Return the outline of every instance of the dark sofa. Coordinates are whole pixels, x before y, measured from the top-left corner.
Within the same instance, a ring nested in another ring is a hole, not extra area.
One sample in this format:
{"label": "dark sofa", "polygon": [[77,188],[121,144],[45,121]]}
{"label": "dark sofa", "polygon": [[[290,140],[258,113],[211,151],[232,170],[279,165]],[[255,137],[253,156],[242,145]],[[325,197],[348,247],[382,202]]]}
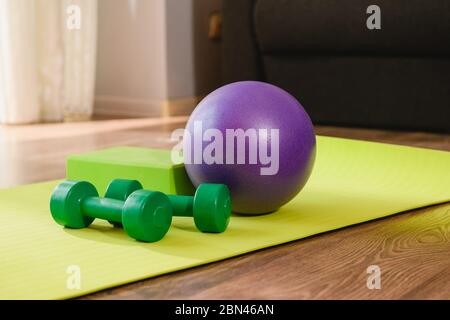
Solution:
{"label": "dark sofa", "polygon": [[[450,0],[275,0],[223,0],[223,75],[225,83],[243,80],[257,80],[269,82],[282,87],[299,99],[316,124],[372,127],[396,129],[412,129],[449,132],[450,128]],[[366,25],[368,5],[377,4],[381,10],[381,30],[369,30]]]}

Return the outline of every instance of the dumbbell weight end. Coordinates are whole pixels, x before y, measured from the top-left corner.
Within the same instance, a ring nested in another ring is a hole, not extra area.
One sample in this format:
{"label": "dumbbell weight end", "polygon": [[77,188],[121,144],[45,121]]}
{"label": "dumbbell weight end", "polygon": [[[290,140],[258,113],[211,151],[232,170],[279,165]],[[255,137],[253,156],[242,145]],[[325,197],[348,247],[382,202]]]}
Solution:
{"label": "dumbbell weight end", "polygon": [[225,231],[228,225],[231,212],[231,201],[228,187],[222,184],[201,184],[197,189],[195,196],[170,195],[168,196],[173,208],[174,216],[193,217],[196,226],[200,231],[205,232],[219,233]]}
{"label": "dumbbell weight end", "polygon": [[[135,191],[139,190],[143,188],[140,182],[136,180],[119,179],[114,179],[108,186],[104,198],[113,199],[124,201],[126,201],[129,196]],[[120,222],[109,220],[110,223],[116,227],[123,227],[122,223]]]}

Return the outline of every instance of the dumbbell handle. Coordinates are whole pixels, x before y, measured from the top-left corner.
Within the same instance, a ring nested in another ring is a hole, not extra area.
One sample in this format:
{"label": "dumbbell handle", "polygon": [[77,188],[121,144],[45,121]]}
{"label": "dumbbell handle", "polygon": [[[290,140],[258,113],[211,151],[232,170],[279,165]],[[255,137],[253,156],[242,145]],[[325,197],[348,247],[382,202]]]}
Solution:
{"label": "dumbbell handle", "polygon": [[122,221],[122,212],[124,205],[124,201],[117,200],[97,197],[87,197],[82,200],[81,205],[81,209],[83,214],[91,217],[121,223]]}
{"label": "dumbbell handle", "polygon": [[168,195],[168,197],[172,205],[173,209],[173,215],[175,216],[192,217],[193,215],[193,201],[194,197],[192,196],[172,195]]}

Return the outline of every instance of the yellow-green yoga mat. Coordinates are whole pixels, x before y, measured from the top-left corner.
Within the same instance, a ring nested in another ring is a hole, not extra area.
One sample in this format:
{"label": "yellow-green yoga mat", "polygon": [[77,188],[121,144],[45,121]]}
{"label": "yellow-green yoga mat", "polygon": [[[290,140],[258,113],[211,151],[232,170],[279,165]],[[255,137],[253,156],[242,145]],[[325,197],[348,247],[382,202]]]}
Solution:
{"label": "yellow-green yoga mat", "polygon": [[305,189],[293,200],[277,212],[269,215],[249,217],[233,216],[227,231],[222,234],[204,234],[195,229],[192,219],[179,217],[174,219],[173,226],[162,241],[150,244],[138,242],[128,237],[122,230],[113,228],[105,222],[97,221],[88,228],[80,230],[63,229],[52,220],[48,206],[49,198],[56,181],[24,186],[0,191],[0,299],[28,299],[69,298],[130,282],[231,257],[248,252],[419,207],[450,201],[450,153],[392,145],[323,137],[318,137],[318,153],[313,173]]}

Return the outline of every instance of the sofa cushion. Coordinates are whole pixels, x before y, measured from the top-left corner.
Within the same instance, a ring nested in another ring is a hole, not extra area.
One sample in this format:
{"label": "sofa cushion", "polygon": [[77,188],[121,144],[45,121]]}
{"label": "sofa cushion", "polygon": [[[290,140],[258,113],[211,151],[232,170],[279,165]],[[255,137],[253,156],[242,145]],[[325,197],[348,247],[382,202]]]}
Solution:
{"label": "sofa cushion", "polygon": [[[255,32],[260,49],[265,53],[280,53],[284,52],[289,54],[313,52],[318,53],[366,53],[415,55],[420,54],[450,54],[450,0],[444,0],[370,0],[257,0],[254,13]],[[368,5],[377,4],[381,10],[381,30],[369,30],[366,25],[366,21],[369,16],[366,12]]]}
{"label": "sofa cushion", "polygon": [[330,55],[291,56],[266,54],[263,58],[267,81],[283,88],[295,96],[306,109],[315,124],[321,124],[419,130],[429,130],[449,132],[450,103],[450,59],[444,58],[431,59],[418,57],[386,57]]}

